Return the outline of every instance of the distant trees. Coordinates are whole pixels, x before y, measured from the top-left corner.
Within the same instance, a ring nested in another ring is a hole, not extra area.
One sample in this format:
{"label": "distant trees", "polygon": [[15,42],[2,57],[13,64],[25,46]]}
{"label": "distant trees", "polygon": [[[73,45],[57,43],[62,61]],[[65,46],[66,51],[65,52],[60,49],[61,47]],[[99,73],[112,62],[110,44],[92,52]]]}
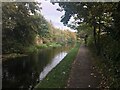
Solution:
{"label": "distant trees", "polygon": [[50,40],[49,42],[54,42],[63,44],[67,43],[65,44],[70,43],[77,41],[76,40],[76,33],[70,31],[66,29],[64,30],[58,29],[60,28],[56,28],[52,25],[53,24],[49,22],[48,27],[49,25],[49,35],[47,37],[48,39],[47,40],[51,39]]}

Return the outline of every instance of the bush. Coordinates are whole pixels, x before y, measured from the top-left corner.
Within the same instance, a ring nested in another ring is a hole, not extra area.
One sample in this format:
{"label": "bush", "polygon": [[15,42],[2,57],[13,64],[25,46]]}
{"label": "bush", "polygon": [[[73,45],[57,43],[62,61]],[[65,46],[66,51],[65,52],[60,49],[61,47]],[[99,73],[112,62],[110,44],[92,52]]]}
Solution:
{"label": "bush", "polygon": [[36,45],[36,48],[40,49],[41,48],[45,48],[49,47],[45,44],[39,44],[41,45]]}

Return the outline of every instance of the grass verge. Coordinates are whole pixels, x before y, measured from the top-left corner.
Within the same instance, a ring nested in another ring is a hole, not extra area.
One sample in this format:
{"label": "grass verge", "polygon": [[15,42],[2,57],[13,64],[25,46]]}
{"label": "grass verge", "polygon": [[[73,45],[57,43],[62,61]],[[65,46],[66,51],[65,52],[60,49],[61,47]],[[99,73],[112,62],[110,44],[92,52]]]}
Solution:
{"label": "grass verge", "polygon": [[39,83],[34,87],[36,88],[65,88],[67,84],[67,80],[68,80],[72,64],[76,56],[79,49],[80,43],[77,43],[75,47],[70,50],[70,51],[64,59],[45,77],[47,78],[45,78]]}
{"label": "grass verge", "polygon": [[13,53],[10,54],[2,55],[2,60],[6,60],[12,58],[20,57],[27,56],[26,54]]}
{"label": "grass verge", "polygon": [[36,52],[40,49],[50,48],[54,47],[53,48],[57,47],[61,47],[62,45],[55,43],[50,43],[48,44],[33,45],[25,48],[24,53],[31,53]]}

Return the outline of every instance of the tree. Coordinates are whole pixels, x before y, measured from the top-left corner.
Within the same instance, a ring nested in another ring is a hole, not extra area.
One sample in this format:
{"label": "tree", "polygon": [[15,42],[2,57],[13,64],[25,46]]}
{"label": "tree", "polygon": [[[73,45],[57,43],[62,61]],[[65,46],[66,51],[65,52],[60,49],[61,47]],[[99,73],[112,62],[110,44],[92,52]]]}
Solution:
{"label": "tree", "polygon": [[79,26],[80,24],[86,22],[86,24],[89,24],[92,28],[93,26],[93,33],[95,45],[98,50],[97,49],[99,55],[101,51],[100,35],[103,28],[104,29],[106,27],[108,27],[113,24],[113,19],[112,14],[113,12],[116,8],[117,3],[103,3],[95,2],[97,3],[91,2],[92,3],[86,2],[85,2],[68,3],[67,1],[67,3],[65,2],[61,3],[60,1],[59,5],[61,8],[62,9],[58,11],[64,10],[65,12],[65,13],[62,17],[61,22],[63,22],[63,24],[67,25],[67,24],[69,20],[72,16],[75,18],[75,21],[78,21]]}
{"label": "tree", "polygon": [[[29,44],[33,44],[33,41],[35,37],[34,38],[35,34],[35,31],[31,24],[32,23],[31,18],[31,14],[35,14],[36,12],[37,11],[41,9],[37,6],[40,4],[33,2],[20,2],[12,3],[6,2],[2,4],[3,11],[2,14],[2,26],[3,24],[2,33],[3,44],[2,45],[3,49],[3,53],[10,53],[7,51],[12,51],[13,53],[16,49],[17,48],[21,49],[22,46],[28,46]],[[17,51],[18,52],[21,50]]]}

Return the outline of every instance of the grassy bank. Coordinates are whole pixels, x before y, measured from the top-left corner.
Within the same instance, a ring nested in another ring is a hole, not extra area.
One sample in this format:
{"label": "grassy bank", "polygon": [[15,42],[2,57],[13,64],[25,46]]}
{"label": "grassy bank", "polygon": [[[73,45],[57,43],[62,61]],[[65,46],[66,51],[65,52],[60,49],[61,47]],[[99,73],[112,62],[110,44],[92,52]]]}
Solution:
{"label": "grassy bank", "polygon": [[43,49],[53,47],[61,47],[63,45],[56,43],[49,43],[45,44],[35,45],[30,46],[26,48],[25,49],[25,53],[32,53],[38,51],[39,49]]}
{"label": "grassy bank", "polygon": [[13,53],[9,54],[2,55],[2,60],[6,60],[10,58],[23,57],[28,55],[25,54]]}
{"label": "grassy bank", "polygon": [[[18,51],[20,52],[15,52],[7,54],[3,54],[2,57],[3,60],[6,60],[10,58],[13,58],[26,56],[30,53],[36,52],[40,49],[51,48],[60,47],[63,45],[56,43],[48,43],[48,44],[34,45],[33,45],[26,47],[22,47],[24,48]],[[16,49],[16,51],[17,51],[17,50]]]}
{"label": "grassy bank", "polygon": [[45,77],[47,78],[45,78],[39,83],[37,83],[39,84],[34,87],[36,88],[64,88],[66,86],[69,75],[70,74],[71,66],[76,56],[79,49],[80,44],[78,42],[75,47],[70,50],[70,51],[64,59]]}

